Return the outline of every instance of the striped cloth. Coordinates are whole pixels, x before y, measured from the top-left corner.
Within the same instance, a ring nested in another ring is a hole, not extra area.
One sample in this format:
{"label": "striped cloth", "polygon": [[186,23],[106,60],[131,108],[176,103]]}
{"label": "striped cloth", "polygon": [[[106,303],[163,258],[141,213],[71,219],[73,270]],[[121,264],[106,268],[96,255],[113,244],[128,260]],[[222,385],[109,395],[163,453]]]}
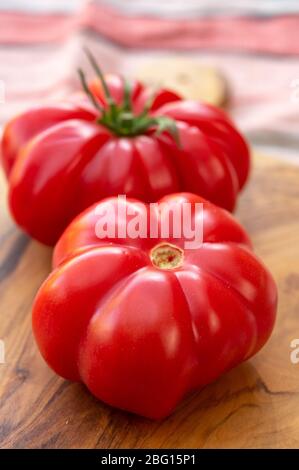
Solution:
{"label": "striped cloth", "polygon": [[299,116],[299,2],[295,0],[227,0],[147,0],[0,0],[0,125],[16,113],[35,103],[60,99],[79,87],[75,71],[79,63],[89,69],[82,54],[82,44],[86,44],[94,52],[105,71],[118,71],[133,74],[145,61],[173,53],[192,58],[196,61],[217,66],[229,80],[231,91],[230,112],[253,143],[277,148],[279,152],[287,150],[289,155],[296,154],[299,144],[298,129]]}

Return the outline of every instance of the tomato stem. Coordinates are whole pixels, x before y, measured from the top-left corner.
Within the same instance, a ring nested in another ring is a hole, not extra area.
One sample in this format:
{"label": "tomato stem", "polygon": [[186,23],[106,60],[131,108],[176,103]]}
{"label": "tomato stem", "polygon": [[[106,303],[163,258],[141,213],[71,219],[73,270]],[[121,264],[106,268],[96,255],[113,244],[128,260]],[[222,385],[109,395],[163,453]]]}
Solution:
{"label": "tomato stem", "polygon": [[158,268],[168,270],[172,269],[176,269],[182,266],[184,259],[184,254],[183,250],[175,245],[168,243],[160,243],[153,248],[150,253],[150,257],[153,265]]}
{"label": "tomato stem", "polygon": [[132,111],[131,92],[131,87],[129,83],[125,78],[124,81],[124,92],[123,107],[124,111]]}
{"label": "tomato stem", "polygon": [[97,120],[98,123],[106,127],[112,132],[117,135],[131,137],[145,133],[151,129],[155,130],[156,135],[161,135],[164,131],[169,132],[178,146],[180,146],[179,135],[175,120],[165,116],[152,116],[150,112],[154,97],[151,97],[145,104],[143,109],[140,114],[135,115],[132,110],[132,92],[131,87],[128,81],[124,79],[124,96],[121,104],[117,104],[112,96],[104,75],[91,52],[86,47],[85,50],[86,55],[102,86],[106,102],[106,106],[102,107],[88,86],[86,78],[82,69],[78,69],[80,80],[84,91],[95,108],[100,112],[100,116]]}
{"label": "tomato stem", "polygon": [[109,88],[107,84],[104,76],[94,57],[88,48],[84,48],[85,53],[92,67],[95,72],[97,77],[99,78],[103,88],[107,102],[110,105],[111,109],[115,110],[116,105],[114,100],[111,95]]}
{"label": "tomato stem", "polygon": [[83,71],[81,70],[83,69],[78,69],[78,72],[83,89],[89,98],[92,103],[95,107],[95,108],[101,112],[105,111],[104,110],[99,104],[97,100],[96,100],[94,96],[91,92],[89,88]]}

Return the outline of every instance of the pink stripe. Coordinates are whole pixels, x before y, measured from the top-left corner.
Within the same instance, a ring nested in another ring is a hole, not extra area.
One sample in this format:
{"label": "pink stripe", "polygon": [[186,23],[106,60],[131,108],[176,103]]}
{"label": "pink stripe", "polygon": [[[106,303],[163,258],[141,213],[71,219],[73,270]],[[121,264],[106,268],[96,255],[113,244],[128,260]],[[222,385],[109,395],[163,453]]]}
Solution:
{"label": "pink stripe", "polygon": [[41,43],[55,41],[62,41],[78,30],[82,25],[123,46],[135,48],[174,48],[178,50],[195,49],[242,50],[283,54],[299,54],[298,30],[299,26],[299,15],[258,19],[244,17],[240,18],[225,17],[209,18],[201,18],[193,20],[180,20],[151,17],[125,16],[114,10],[102,5],[90,4],[88,8],[80,14],[72,15],[35,15],[5,12],[0,12],[0,43],[4,44],[15,43]]}
{"label": "pink stripe", "polygon": [[78,16],[58,15],[35,15],[4,12],[0,12],[0,43],[4,44],[15,43],[21,43],[23,44],[37,42],[62,41],[72,33],[78,26]]}
{"label": "pink stripe", "polygon": [[299,26],[299,15],[258,19],[242,17],[238,18],[227,17],[207,18],[201,18],[193,20],[181,20],[150,17],[126,16],[102,5],[90,4],[86,22],[93,30],[122,45],[129,47],[151,48],[200,49],[237,50],[245,49],[249,51],[261,51],[270,53],[289,54],[299,54],[298,32]]}

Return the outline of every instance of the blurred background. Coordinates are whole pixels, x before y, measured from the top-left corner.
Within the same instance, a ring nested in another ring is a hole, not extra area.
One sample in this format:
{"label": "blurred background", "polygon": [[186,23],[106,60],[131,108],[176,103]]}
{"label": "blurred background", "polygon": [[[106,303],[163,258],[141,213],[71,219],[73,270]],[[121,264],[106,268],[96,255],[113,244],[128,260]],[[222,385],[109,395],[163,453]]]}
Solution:
{"label": "blurred background", "polygon": [[33,104],[60,99],[80,88],[76,70],[80,62],[87,72],[91,72],[81,48],[86,44],[94,54],[105,72],[119,72],[132,76],[136,76],[153,85],[168,85],[188,98],[203,99],[226,108],[253,145],[267,153],[298,161],[299,137],[298,130],[299,112],[299,0],[293,0],[178,0],[0,0],[0,127],[10,117]]}

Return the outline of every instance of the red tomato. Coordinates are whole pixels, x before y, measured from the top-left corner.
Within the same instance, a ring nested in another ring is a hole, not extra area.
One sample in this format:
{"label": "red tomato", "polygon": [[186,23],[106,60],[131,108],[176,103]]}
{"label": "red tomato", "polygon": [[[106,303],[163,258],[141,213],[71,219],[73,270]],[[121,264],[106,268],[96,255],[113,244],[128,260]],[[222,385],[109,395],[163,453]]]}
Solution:
{"label": "red tomato", "polygon": [[91,204],[105,197],[121,194],[138,198],[146,202],[155,201],[167,194],[181,190],[194,192],[229,210],[233,210],[238,193],[244,184],[249,172],[249,153],[246,143],[224,112],[209,105],[197,102],[183,101],[180,97],[168,90],[157,90],[149,106],[150,91],[138,82],[131,83],[128,95],[125,80],[117,76],[108,76],[104,87],[99,79],[84,87],[94,104],[93,108],[84,98],[79,102],[35,108],[16,117],[5,126],[2,142],[2,162],[9,181],[9,203],[13,217],[26,232],[43,243],[53,245],[72,218]]}
{"label": "red tomato", "polygon": [[[122,227],[128,227],[130,222],[109,212],[108,220],[115,229],[115,234],[96,233],[97,222],[107,205],[117,206],[117,198],[109,198],[83,212],[68,227],[57,244],[54,255],[54,270],[39,290],[33,309],[33,331],[41,353],[51,368],[66,379],[83,382],[96,397],[113,406],[153,418],[162,418],[169,414],[186,393],[204,386],[257,352],[269,338],[274,324],[277,299],[276,287],[270,274],[251,251],[251,244],[244,230],[228,212],[195,195],[182,193],[164,197],[160,202],[176,205],[191,204],[194,224],[196,216],[195,203],[203,203],[203,243],[195,249],[185,247],[187,238],[175,236],[171,230],[168,238],[150,238],[149,227],[144,238],[120,237],[117,231]],[[148,221],[150,207],[133,199],[121,202],[131,214],[140,214]]]}

